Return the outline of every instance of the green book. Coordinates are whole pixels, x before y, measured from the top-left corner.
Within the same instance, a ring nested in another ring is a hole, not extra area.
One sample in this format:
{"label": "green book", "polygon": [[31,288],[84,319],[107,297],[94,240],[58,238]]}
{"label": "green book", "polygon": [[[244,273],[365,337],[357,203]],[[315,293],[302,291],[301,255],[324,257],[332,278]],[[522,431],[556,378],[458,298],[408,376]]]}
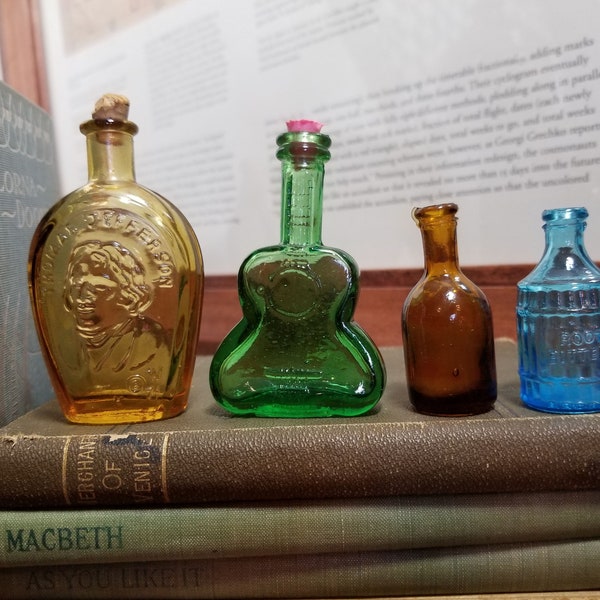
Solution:
{"label": "green book", "polygon": [[55,157],[53,126],[49,115],[0,81],[0,357],[0,427],[54,397],[37,339],[29,299],[27,276],[27,258],[32,235],[43,214],[59,198],[58,173]]}
{"label": "green book", "polygon": [[170,599],[323,598],[455,594],[471,594],[585,590],[600,589],[600,539],[528,544],[504,544],[411,550],[212,559],[193,561],[174,561],[10,568],[0,569],[0,588],[11,600],[60,599]]}
{"label": "green book", "polygon": [[600,415],[552,415],[529,410],[520,402],[515,343],[499,342],[496,346],[499,394],[494,410],[478,417],[444,418],[416,414],[409,405],[401,348],[383,348],[389,379],[383,398],[374,410],[362,417],[315,419],[278,419],[234,417],[225,412],[212,398],[208,384],[209,357],[198,357],[188,411],[173,419],[152,423],[116,426],[86,426],[67,423],[54,400],[0,429],[0,508],[95,507],[113,505],[153,505],[264,500],[547,491],[600,489],[600,449],[598,442]]}
{"label": "green book", "polygon": [[271,556],[374,551],[591,538],[600,538],[600,491],[565,492],[420,496],[334,500],[310,500],[246,503],[198,507],[83,509],[44,511],[0,511],[0,528],[3,538],[0,548],[0,563],[3,567],[59,564],[157,561],[167,557],[180,560],[257,556]]}

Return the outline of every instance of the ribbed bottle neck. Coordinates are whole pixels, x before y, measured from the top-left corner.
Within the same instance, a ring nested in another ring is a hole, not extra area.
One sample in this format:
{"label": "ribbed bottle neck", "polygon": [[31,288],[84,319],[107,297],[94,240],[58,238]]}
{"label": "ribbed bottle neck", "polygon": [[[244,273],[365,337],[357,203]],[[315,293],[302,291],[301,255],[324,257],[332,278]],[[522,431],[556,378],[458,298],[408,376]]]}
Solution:
{"label": "ribbed bottle neck", "polygon": [[322,244],[322,211],[324,172],[324,164],[330,157],[328,149],[331,142],[329,137],[323,134],[302,132],[288,132],[279,136],[277,141],[279,146],[277,157],[282,161],[282,198],[281,221],[281,244],[296,246],[313,246]]}

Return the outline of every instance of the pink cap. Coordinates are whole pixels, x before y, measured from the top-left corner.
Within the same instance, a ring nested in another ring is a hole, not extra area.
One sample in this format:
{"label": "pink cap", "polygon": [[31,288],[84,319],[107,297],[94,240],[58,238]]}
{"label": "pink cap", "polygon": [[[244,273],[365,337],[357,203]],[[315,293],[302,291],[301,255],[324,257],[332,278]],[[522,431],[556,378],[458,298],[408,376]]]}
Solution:
{"label": "pink cap", "polygon": [[286,122],[288,132],[300,132],[319,133],[323,125],[321,123],[310,120],[302,119],[300,120],[291,120]]}

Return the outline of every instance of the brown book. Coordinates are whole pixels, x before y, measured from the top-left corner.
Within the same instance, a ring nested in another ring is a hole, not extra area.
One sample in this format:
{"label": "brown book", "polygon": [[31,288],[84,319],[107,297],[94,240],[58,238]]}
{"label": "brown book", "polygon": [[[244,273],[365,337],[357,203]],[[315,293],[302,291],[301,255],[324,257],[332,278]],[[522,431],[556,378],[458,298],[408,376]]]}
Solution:
{"label": "brown book", "polygon": [[186,503],[266,499],[367,497],[400,495],[600,489],[600,415],[552,415],[529,410],[520,402],[515,343],[503,341],[497,343],[499,396],[493,411],[479,416],[463,418],[430,417],[414,413],[408,400],[401,348],[383,349],[389,381],[379,406],[364,417],[299,420],[232,417],[213,401],[208,386],[209,357],[198,358],[189,408],[186,413],[167,421],[133,425],[107,426],[72,425],[65,421],[56,403],[52,401],[0,429],[0,508]]}

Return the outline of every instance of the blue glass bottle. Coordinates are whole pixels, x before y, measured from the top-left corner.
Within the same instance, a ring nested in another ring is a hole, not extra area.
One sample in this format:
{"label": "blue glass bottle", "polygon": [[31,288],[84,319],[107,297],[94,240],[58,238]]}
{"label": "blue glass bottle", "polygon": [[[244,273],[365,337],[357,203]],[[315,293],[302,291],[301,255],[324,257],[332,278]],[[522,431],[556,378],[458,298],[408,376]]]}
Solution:
{"label": "blue glass bottle", "polygon": [[582,207],[545,210],[543,214],[546,244],[544,253],[539,263],[527,277],[518,283],[517,322],[521,398],[526,405],[537,410],[556,413],[583,413],[600,411],[600,271],[586,252],[583,239],[588,211]]}

